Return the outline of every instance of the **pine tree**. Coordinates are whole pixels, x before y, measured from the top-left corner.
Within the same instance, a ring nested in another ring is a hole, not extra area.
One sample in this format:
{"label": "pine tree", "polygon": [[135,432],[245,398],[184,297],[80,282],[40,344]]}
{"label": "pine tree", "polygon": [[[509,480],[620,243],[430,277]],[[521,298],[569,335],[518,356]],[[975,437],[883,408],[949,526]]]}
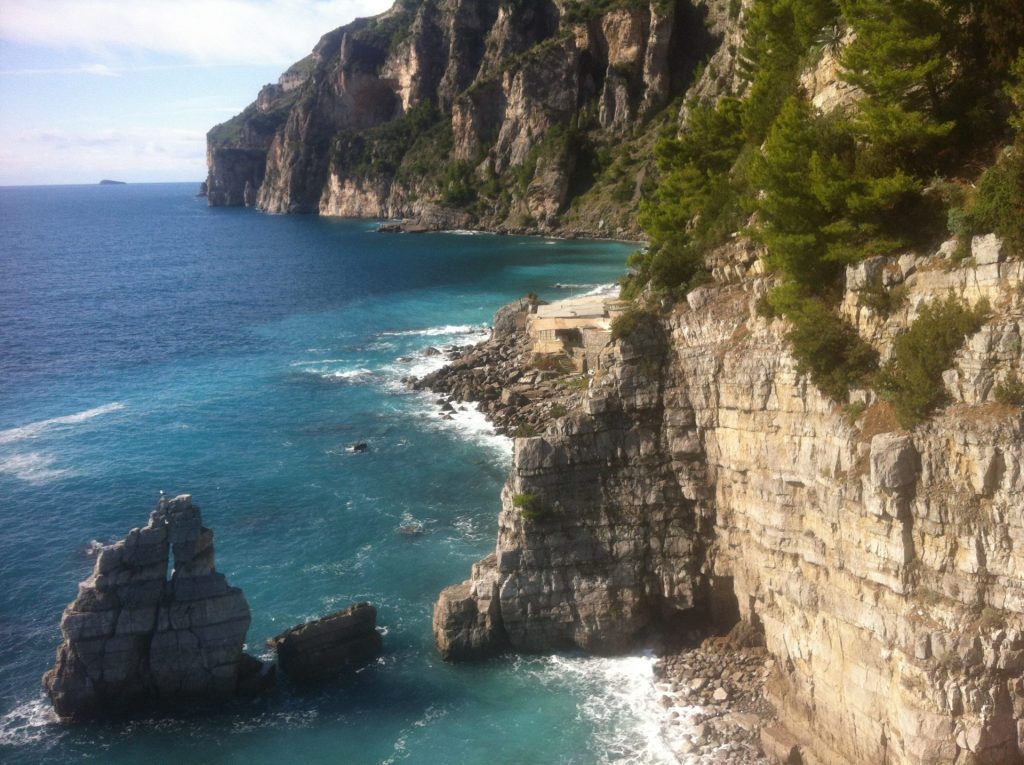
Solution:
{"label": "pine tree", "polygon": [[785,103],[764,144],[762,156],[752,169],[752,180],[762,192],[757,204],[761,223],[759,235],[769,249],[768,264],[791,280],[812,292],[816,292],[835,278],[838,269],[825,259],[826,243],[822,230],[830,221],[829,212],[812,190],[809,177],[819,135],[815,117],[805,99],[791,96]]}
{"label": "pine tree", "polygon": [[951,77],[951,67],[943,37],[947,24],[937,5],[929,0],[840,0],[843,13],[857,35],[842,55],[842,79],[861,89],[866,95],[854,120],[854,127],[861,140],[866,170],[879,176],[900,169],[927,166],[932,158],[927,155],[951,130],[954,124],[941,118],[943,93]]}
{"label": "pine tree", "polygon": [[786,99],[794,90],[802,59],[818,37],[822,28],[836,19],[839,10],[833,0],[757,0],[750,9],[744,41],[739,60],[740,73],[751,83],[744,103],[743,124],[746,138],[754,143],[761,143]]}
{"label": "pine tree", "polygon": [[717,211],[709,209],[709,202],[723,184],[727,184],[729,173],[743,145],[740,123],[740,104],[736,99],[722,98],[716,106],[694,106],[686,130],[680,137],[667,137],[659,142],[656,149],[661,180],[655,194],[642,205],[641,222],[651,238],[649,254],[633,259],[631,265],[640,271],[640,281],[652,280],[657,286],[672,287],[684,285],[703,267],[703,249],[710,243],[703,237],[709,217]]}

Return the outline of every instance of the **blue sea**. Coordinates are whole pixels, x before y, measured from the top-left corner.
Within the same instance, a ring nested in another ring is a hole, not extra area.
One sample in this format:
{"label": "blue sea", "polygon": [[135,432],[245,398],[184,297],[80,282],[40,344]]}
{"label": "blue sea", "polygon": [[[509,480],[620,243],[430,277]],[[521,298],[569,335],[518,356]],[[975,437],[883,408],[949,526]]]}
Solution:
{"label": "blue sea", "polygon": [[[190,183],[122,186],[0,188],[0,761],[14,763],[529,763],[674,762],[662,738],[650,657],[513,656],[476,665],[447,665],[435,654],[430,627],[432,606],[441,588],[468,578],[471,564],[494,548],[501,487],[513,447],[472,410],[442,421],[430,395],[409,392],[400,380],[439,365],[425,350],[480,341],[497,307],[532,290],[549,299],[574,294],[553,285],[574,284],[578,293],[618,279],[630,248],[623,244],[455,234],[381,235],[372,222],[272,216],[242,209],[209,209]],[[59,615],[91,570],[96,548],[146,523],[160,491],[192,494],[216,534],[217,568],[245,592],[253,613],[247,649],[262,656],[266,640],[292,625],[366,599],[377,605],[386,643],[382,660],[337,683],[301,692],[284,683],[270,696],[214,712],[74,727],[55,722],[39,683],[60,642]],[[370,444],[366,454],[345,451],[357,440]],[[409,524],[422,524],[421,536],[398,533]]]}

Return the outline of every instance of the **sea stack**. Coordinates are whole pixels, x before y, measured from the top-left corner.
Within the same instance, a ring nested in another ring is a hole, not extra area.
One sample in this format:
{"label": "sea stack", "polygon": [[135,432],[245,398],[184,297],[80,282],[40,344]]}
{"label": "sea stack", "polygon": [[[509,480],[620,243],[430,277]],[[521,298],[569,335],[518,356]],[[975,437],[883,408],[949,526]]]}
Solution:
{"label": "sea stack", "polygon": [[[65,609],[61,623],[64,640],[58,650],[56,666],[44,675],[43,682],[59,717],[77,720],[118,715],[150,706],[168,707],[190,702],[214,702],[258,689],[269,676],[258,660],[242,652],[251,612],[241,589],[229,586],[224,576],[214,569],[213,531],[204,527],[200,509],[188,494],[169,499],[162,496],[146,527],[131,530],[126,538],[100,551],[92,575],[80,584],[78,597]],[[168,567],[173,553],[173,572],[168,580]]]}

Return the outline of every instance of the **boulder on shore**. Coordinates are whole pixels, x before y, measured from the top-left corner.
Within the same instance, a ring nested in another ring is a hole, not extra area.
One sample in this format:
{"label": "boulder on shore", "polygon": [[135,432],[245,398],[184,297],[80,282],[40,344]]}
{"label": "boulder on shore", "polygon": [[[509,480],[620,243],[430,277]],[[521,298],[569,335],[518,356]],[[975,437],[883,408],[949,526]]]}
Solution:
{"label": "boulder on shore", "polygon": [[[225,700],[239,693],[259,691],[273,681],[272,672],[242,650],[251,619],[250,609],[241,590],[230,586],[214,566],[213,531],[204,527],[199,507],[193,504],[190,494],[170,499],[162,497],[145,528],[131,530],[126,538],[99,551],[92,575],[79,585],[79,595],[65,610],[60,624],[64,639],[58,650],[56,665],[42,679],[58,716],[77,720],[131,713],[145,707]],[[168,580],[168,566],[173,552],[173,572]]]}
{"label": "boulder on shore", "polygon": [[289,629],[269,641],[269,645],[275,649],[281,669],[293,679],[300,682],[306,682],[334,678],[348,668],[356,667],[375,659],[382,651],[382,639],[376,628],[376,607],[364,602],[316,620]]}

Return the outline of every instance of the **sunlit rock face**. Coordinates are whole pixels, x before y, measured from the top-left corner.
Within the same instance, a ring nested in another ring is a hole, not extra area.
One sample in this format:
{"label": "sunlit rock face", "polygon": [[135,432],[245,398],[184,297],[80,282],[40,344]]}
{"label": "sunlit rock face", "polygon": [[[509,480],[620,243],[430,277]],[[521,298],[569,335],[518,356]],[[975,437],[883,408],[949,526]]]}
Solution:
{"label": "sunlit rock face", "polygon": [[[739,618],[761,630],[775,662],[767,690],[784,730],[777,741],[795,742],[805,763],[1017,763],[1024,755],[1024,423],[1020,408],[995,402],[995,385],[1024,364],[1024,263],[1005,259],[996,240],[978,237],[974,264],[949,263],[946,247],[931,257],[890,258],[849,268],[843,311],[884,357],[924,304],[953,294],[972,304],[984,298],[992,308],[986,324],[964,344],[944,379],[948,403],[913,431],[902,431],[883,403],[867,397],[868,409],[839,406],[820,393],[798,369],[785,340],[786,322],[759,317],[754,306],[770,285],[752,248],[733,244],[708,259],[720,283],[697,289],[670,316],[649,320],[607,350],[590,386],[585,410],[559,419],[540,436],[517,440],[513,470],[503,495],[496,552],[475,565],[470,579],[443,592],[435,610],[435,634],[441,654],[452,659],[474,658],[505,650],[536,651],[576,647],[595,652],[623,651],[648,629],[671,630],[675,620],[711,619],[727,610],[730,593]],[[905,291],[905,301],[887,316],[860,302],[864,281],[877,278]]]}
{"label": "sunlit rock face", "polygon": [[260,662],[242,653],[245,636],[251,620],[249,607],[240,588],[231,587],[214,566],[213,532],[203,526],[201,513],[188,494],[171,499],[162,498],[146,527],[133,529],[125,539],[99,551],[92,575],[80,584],[78,597],[65,610],[60,624],[64,640],[57,652],[56,666],[42,678],[58,715],[65,718],[82,719],[123,714],[151,706],[170,706],[193,702],[207,703],[231,698],[260,673]]}
{"label": "sunlit rock face", "polygon": [[444,180],[412,160],[401,173],[379,154],[363,158],[360,132],[386,125],[430,104],[451,137],[443,158],[469,163],[479,179],[514,168],[529,167],[522,187],[510,188],[511,203],[501,209],[476,210],[470,223],[487,228],[507,228],[523,217],[540,230],[554,230],[578,189],[576,147],[557,157],[537,156],[537,150],[553,128],[582,124],[607,136],[627,135],[659,113],[690,85],[698,62],[714,51],[722,33],[708,34],[707,23],[724,29],[722,2],[643,3],[584,18],[566,14],[564,4],[553,0],[512,4],[491,0],[430,0],[420,3],[399,2],[382,16],[357,21],[324,35],[308,58],[291,67],[277,83],[263,87],[253,107],[208,133],[209,199],[211,206],[254,205],[267,212],[424,219],[428,227],[442,227],[449,216],[431,212],[444,197]]}

